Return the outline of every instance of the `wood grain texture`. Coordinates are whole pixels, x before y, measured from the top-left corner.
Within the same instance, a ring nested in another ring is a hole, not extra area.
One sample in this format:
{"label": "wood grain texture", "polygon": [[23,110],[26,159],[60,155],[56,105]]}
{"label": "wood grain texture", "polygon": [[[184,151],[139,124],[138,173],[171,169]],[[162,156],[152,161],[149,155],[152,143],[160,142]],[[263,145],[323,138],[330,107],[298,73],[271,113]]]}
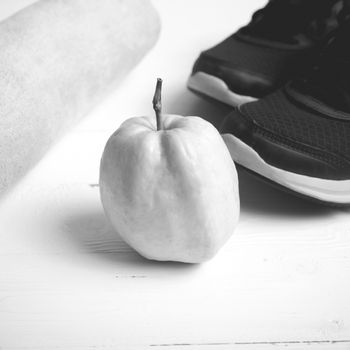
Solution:
{"label": "wood grain texture", "polygon": [[[227,112],[226,108],[205,102],[185,90],[184,82],[199,50],[214,43],[234,30],[231,23],[241,24],[262,1],[252,0],[232,9],[232,0],[221,0],[219,9],[215,2],[198,0],[186,1],[156,0],[156,4],[163,18],[163,30],[160,42],[125,82],[122,89],[117,90],[84,121],[68,134],[19,185],[0,202],[0,349],[13,350],[95,349],[246,350],[294,349],[327,350],[350,350],[350,228],[349,211],[317,206],[282,193],[261,183],[244,173],[240,173],[241,217],[237,231],[230,241],[214,259],[202,265],[159,263],[145,260],[128,247],[111,228],[103,213],[99,197],[98,180],[98,167],[104,145],[108,137],[126,117],[152,113],[151,102],[155,77],[162,76],[164,80],[164,108],[170,112],[201,115],[215,123]],[[208,30],[206,26],[214,11],[220,20],[215,31]],[[181,33],[186,33],[187,41],[178,42]],[[200,6],[202,17],[196,16]],[[195,17],[197,26],[192,26]]]}

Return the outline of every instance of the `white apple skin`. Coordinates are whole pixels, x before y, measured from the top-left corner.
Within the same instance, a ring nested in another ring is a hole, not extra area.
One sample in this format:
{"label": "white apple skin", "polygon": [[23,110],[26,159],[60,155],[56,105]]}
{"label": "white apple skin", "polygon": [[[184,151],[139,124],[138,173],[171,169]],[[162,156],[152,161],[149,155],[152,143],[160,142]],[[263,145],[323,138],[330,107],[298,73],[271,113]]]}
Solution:
{"label": "white apple skin", "polygon": [[106,214],[115,229],[127,243],[143,256],[149,259],[164,261],[176,261],[190,263],[200,263],[212,258],[234,232],[238,221],[240,208],[237,171],[228,150],[220,134],[210,123],[199,117],[186,117],[175,115],[162,115],[163,129],[157,132],[155,117],[138,117],[127,119],[108,140],[102,156],[100,168],[100,191],[102,203]]}

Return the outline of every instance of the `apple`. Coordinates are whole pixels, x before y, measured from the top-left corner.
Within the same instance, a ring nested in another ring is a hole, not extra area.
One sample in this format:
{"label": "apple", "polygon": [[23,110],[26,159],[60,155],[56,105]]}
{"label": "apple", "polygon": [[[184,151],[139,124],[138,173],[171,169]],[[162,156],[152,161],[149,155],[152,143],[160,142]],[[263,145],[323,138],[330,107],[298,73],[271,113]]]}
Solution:
{"label": "apple", "polygon": [[158,79],[153,101],[156,118],[144,116],[127,119],[110,137],[105,147],[100,164],[100,191],[101,199],[106,215],[115,229],[127,243],[143,256],[149,259],[164,261],[176,261],[190,263],[199,263],[211,259],[232,235],[238,222],[240,208],[237,173],[229,152],[221,136],[212,124],[199,117],[185,117],[178,115],[161,114],[161,92],[162,80]]}

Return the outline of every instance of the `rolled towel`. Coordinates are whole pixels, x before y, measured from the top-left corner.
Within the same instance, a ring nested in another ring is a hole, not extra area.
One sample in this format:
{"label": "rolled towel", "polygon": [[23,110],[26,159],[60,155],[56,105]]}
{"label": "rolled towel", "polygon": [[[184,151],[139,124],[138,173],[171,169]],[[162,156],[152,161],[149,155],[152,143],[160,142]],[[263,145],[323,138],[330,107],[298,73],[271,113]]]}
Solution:
{"label": "rolled towel", "polygon": [[0,195],[6,190],[40,159],[47,149],[60,134],[85,114],[135,66],[156,41],[160,28],[158,15],[148,0],[41,0],[17,13],[0,24]]}

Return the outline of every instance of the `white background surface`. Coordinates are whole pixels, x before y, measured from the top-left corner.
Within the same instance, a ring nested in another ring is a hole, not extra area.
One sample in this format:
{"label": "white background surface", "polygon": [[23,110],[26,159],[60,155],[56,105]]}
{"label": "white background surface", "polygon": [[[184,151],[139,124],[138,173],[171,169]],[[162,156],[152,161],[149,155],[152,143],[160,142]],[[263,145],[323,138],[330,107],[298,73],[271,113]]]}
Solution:
{"label": "white background surface", "polygon": [[[201,50],[211,46],[248,21],[252,11],[263,4],[262,0],[237,1],[231,0],[155,0],[155,4],[161,15],[163,28],[158,44],[121,86],[99,106],[80,124],[56,144],[42,161],[0,204],[0,349],[233,349],[350,349],[350,228],[349,211],[317,206],[277,191],[240,172],[241,218],[236,234],[214,259],[202,265],[189,265],[146,261],[131,250],[110,227],[103,214],[97,184],[100,157],[107,138],[126,117],[153,113],[151,103],[156,76],[164,79],[163,101],[166,112],[202,116],[216,124],[229,109],[204,101],[186,90],[185,84],[195,58]],[[12,0],[0,2],[1,19],[32,1]]]}

